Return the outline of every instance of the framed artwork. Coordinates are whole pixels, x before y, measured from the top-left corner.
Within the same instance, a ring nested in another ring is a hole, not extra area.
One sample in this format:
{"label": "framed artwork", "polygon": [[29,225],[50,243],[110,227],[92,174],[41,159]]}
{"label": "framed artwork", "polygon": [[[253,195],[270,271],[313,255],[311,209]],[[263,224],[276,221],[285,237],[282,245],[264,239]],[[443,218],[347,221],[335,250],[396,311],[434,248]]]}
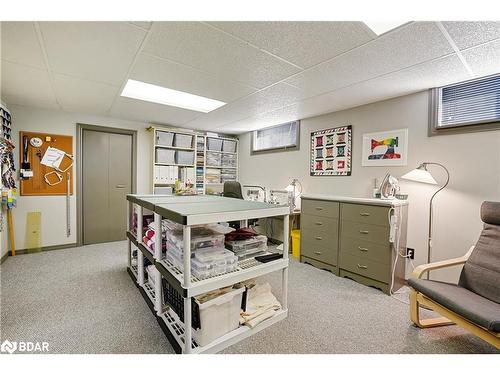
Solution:
{"label": "framed artwork", "polygon": [[408,129],[399,129],[381,132],[363,134],[362,158],[362,166],[403,166],[407,165],[408,142]]}
{"label": "framed artwork", "polygon": [[352,136],[352,125],[348,126],[340,127],[313,132],[311,134],[310,159],[310,176],[351,176]]}

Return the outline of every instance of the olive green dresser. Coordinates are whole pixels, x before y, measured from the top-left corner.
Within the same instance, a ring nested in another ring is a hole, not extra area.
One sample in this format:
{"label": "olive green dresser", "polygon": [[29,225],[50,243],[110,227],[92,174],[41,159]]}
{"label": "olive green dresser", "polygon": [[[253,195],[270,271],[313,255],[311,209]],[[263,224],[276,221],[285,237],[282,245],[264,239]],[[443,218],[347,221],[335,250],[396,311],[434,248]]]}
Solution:
{"label": "olive green dresser", "polygon": [[[310,194],[302,196],[301,231],[301,262],[308,263],[316,267],[329,270],[338,276],[349,278],[365,285],[375,287],[389,294],[392,282],[394,283],[393,291],[398,290],[405,282],[405,259],[401,257],[396,260],[396,243],[399,243],[400,254],[405,254],[406,248],[407,216],[408,201],[342,197]],[[396,231],[393,243],[390,238],[390,219],[393,215],[397,218]],[[393,282],[393,271],[395,265]]]}

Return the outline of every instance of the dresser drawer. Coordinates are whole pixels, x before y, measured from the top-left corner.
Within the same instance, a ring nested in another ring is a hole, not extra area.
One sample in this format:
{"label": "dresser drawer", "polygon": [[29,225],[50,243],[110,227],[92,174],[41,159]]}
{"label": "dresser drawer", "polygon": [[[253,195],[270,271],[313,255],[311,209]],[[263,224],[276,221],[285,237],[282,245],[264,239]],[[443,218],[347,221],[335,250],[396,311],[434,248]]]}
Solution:
{"label": "dresser drawer", "polygon": [[315,215],[301,214],[300,222],[301,228],[305,228],[314,230],[329,231],[333,230],[337,230],[338,226],[338,220],[333,218],[324,217]]}
{"label": "dresser drawer", "polygon": [[357,238],[354,238],[343,235],[340,242],[340,252],[345,253],[365,259],[371,260],[386,264],[391,264],[391,247],[388,243],[384,245],[378,244]]}
{"label": "dresser drawer", "polygon": [[338,218],[339,214],[339,203],[337,202],[326,201],[318,200],[302,199],[301,204],[301,208],[302,214],[311,215],[334,218]]}
{"label": "dresser drawer", "polygon": [[338,247],[338,226],[334,226],[326,230],[322,229],[306,228],[301,228],[301,237],[306,241],[325,247],[337,249]]}
{"label": "dresser drawer", "polygon": [[347,253],[341,253],[339,261],[339,268],[379,281],[386,283],[388,283],[390,278],[390,265],[385,264],[366,259],[351,255]]}
{"label": "dresser drawer", "polygon": [[360,223],[377,225],[389,227],[388,214],[390,207],[384,207],[367,205],[342,203],[341,206],[342,220],[347,220]]}
{"label": "dresser drawer", "polygon": [[333,247],[325,247],[320,244],[303,240],[301,242],[301,255],[318,261],[332,265],[337,265],[337,246]]}
{"label": "dresser drawer", "polygon": [[353,238],[357,238],[362,240],[384,245],[389,243],[389,227],[382,226],[370,224],[365,224],[351,221],[343,220],[342,223],[342,237],[347,236]]}

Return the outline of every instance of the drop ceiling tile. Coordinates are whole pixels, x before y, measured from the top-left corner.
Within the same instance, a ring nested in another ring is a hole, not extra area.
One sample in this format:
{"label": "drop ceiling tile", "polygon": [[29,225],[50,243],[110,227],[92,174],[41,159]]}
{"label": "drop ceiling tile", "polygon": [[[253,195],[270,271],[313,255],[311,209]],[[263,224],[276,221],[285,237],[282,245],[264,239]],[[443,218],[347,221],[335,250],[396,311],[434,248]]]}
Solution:
{"label": "drop ceiling tile", "polygon": [[118,96],[109,113],[114,117],[151,123],[162,124],[176,126],[181,126],[199,116],[201,112],[197,112],[148,102]]}
{"label": "drop ceiling tile", "polygon": [[58,74],[54,74],[53,77],[56,95],[63,110],[71,112],[97,114],[101,115],[107,113],[111,106],[115,97],[119,91],[119,87],[95,82]]}
{"label": "drop ceiling tile", "polygon": [[3,60],[1,64],[2,86],[2,96],[15,98],[15,104],[24,105],[31,105],[39,107],[45,107],[53,105],[57,106],[57,104],[50,81],[48,73],[46,70],[30,67],[23,65],[11,63]]}
{"label": "drop ceiling tile", "polygon": [[33,22],[1,22],[1,28],[0,32],[1,36],[0,44],[1,48],[0,55],[1,58],[8,61],[25,65],[44,69],[46,68],[45,63]]}
{"label": "drop ceiling tile", "polygon": [[147,32],[124,22],[41,22],[40,25],[50,66],[53,72],[69,75],[80,78],[106,83],[121,85],[144,37]]}
{"label": "drop ceiling tile", "polygon": [[302,119],[354,107],[374,102],[425,90],[432,87],[440,86],[468,79],[468,74],[460,60],[455,54],[434,61],[423,63],[407,69],[353,85],[295,103],[279,109],[231,123],[215,129],[218,131],[234,132],[239,133],[298,119]]}
{"label": "drop ceiling tile", "polygon": [[231,80],[243,83],[256,88],[262,88],[285,78],[299,71],[296,67],[274,57],[207,25],[196,22],[155,22],[152,27],[150,36],[143,50],[148,53],[217,74],[218,78],[222,80]]}
{"label": "drop ceiling tile", "polygon": [[382,36],[369,43],[344,54],[328,62],[293,77],[285,81],[304,90],[309,97],[344,87],[355,83],[374,78],[380,75],[395,71],[452,53],[454,51],[434,22],[414,22]]}
{"label": "drop ceiling tile", "polygon": [[210,130],[216,127],[220,127],[226,124],[231,123],[245,118],[249,115],[233,111],[225,106],[208,113],[203,114],[189,122],[186,126],[197,129],[204,130]]}
{"label": "drop ceiling tile", "polygon": [[228,110],[246,114],[248,117],[283,107],[298,101],[304,98],[303,92],[299,89],[285,83],[280,83],[250,95],[226,106]]}
{"label": "drop ceiling tile", "polygon": [[458,22],[442,22],[451,37],[459,49],[464,49],[496,39],[500,38],[500,22],[468,22],[460,21]]}
{"label": "drop ceiling tile", "polygon": [[139,57],[129,78],[165,87],[211,98],[226,102],[230,102],[249,94],[256,90],[245,85],[227,80],[222,80],[213,74],[181,64],[169,61],[147,54],[141,54]]}
{"label": "drop ceiling tile", "polygon": [[309,67],[334,57],[353,48],[372,40],[374,34],[361,22],[301,22],[280,21],[276,22],[211,22],[210,24],[272,53],[303,68]]}
{"label": "drop ceiling tile", "polygon": [[389,74],[312,98],[300,102],[300,115],[308,117],[354,107],[399,96],[405,95],[435,87],[461,81],[469,78],[468,73],[459,59],[455,54],[440,59],[425,63],[397,72]]}
{"label": "drop ceiling tile", "polygon": [[492,42],[475,47],[462,52],[462,55],[477,77],[500,73],[500,40]]}

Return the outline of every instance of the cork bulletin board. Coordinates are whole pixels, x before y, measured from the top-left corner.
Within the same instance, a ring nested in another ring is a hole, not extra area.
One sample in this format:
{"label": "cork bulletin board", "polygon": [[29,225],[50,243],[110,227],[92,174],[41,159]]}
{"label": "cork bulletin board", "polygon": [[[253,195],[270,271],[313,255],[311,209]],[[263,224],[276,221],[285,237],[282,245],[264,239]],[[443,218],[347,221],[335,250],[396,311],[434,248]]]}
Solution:
{"label": "cork bulletin board", "polygon": [[[63,151],[67,154],[73,155],[73,137],[71,136],[47,133],[27,132],[20,132],[20,140],[19,147],[20,153],[19,157],[21,167],[24,160],[24,139],[26,136],[28,141],[27,152],[27,160],[33,173],[32,177],[20,180],[20,195],[31,196],[42,196],[63,195],[67,195],[67,181],[69,172],[70,186],[70,194],[73,194],[73,187],[74,169],[71,165],[73,160],[66,156],[62,158],[58,173],[53,173],[46,175],[50,172],[56,172],[54,168],[42,164],[41,161],[47,150],[50,147]],[[41,145],[35,147],[30,140],[36,137],[42,141]],[[48,184],[44,177],[45,175],[49,182]]]}

